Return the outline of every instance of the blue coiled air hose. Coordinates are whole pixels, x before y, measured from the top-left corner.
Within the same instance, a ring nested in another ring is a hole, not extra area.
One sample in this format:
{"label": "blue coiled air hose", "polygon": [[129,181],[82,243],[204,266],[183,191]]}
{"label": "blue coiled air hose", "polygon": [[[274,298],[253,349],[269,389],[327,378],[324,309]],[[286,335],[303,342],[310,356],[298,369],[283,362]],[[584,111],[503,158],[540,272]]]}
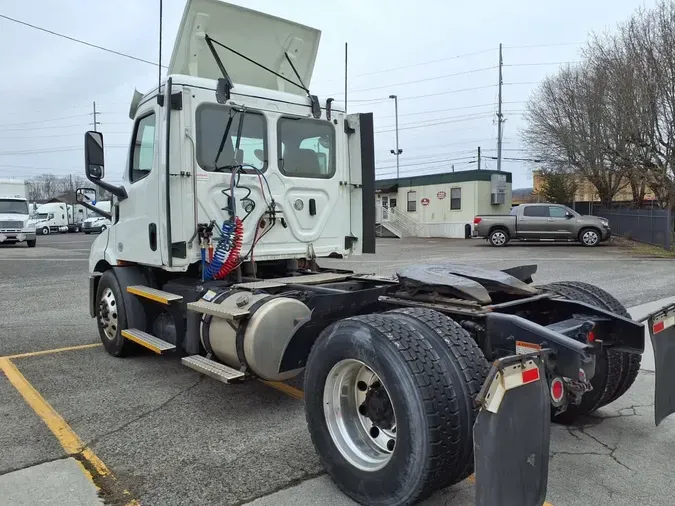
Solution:
{"label": "blue coiled air hose", "polygon": [[227,221],[223,223],[223,224],[217,246],[214,251],[213,260],[206,266],[205,277],[207,279],[213,279],[227,259],[228,253],[232,248],[233,240],[234,223]]}

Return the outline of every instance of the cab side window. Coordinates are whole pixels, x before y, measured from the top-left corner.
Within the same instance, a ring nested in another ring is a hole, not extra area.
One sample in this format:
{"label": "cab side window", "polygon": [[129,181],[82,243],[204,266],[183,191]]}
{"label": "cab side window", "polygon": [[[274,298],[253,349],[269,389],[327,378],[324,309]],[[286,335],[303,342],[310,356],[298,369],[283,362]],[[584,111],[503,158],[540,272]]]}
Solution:
{"label": "cab side window", "polygon": [[145,177],[151,172],[154,159],[155,131],[155,123],[156,117],[154,113],[151,113],[138,120],[135,129],[131,153],[130,168],[130,181],[133,183]]}

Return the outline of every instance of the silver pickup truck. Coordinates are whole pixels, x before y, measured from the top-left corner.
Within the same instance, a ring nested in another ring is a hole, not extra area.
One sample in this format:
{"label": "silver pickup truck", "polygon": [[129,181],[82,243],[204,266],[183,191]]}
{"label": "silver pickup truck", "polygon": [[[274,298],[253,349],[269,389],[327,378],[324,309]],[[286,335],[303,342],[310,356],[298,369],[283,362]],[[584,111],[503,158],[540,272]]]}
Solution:
{"label": "silver pickup truck", "polygon": [[539,204],[524,204],[513,207],[509,215],[479,215],[474,218],[473,236],[485,238],[493,246],[500,247],[505,245],[511,240],[530,240],[577,241],[586,246],[591,247],[596,246],[611,237],[611,230],[608,220],[601,217],[582,215],[563,205],[555,204],[537,203]]}

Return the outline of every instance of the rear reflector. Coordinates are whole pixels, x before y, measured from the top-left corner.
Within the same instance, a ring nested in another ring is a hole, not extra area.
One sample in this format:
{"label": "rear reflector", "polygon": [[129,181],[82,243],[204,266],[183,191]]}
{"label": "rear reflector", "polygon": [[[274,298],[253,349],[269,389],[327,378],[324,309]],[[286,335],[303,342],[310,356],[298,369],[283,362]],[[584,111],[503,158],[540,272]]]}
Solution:
{"label": "rear reflector", "polygon": [[674,325],[675,325],[675,316],[669,316],[664,319],[654,323],[653,326],[653,334],[657,334]]}
{"label": "rear reflector", "polygon": [[540,379],[539,368],[535,366],[535,368],[524,370],[522,373],[522,378],[523,384],[531,383]]}
{"label": "rear reflector", "polygon": [[473,221],[474,224],[479,224],[482,220],[483,219],[479,217],[475,217]]}
{"label": "rear reflector", "polygon": [[593,343],[595,341],[595,337],[596,337],[593,331],[591,329],[588,334],[587,339],[589,343]]}
{"label": "rear reflector", "polygon": [[554,403],[558,403],[562,400],[564,393],[564,388],[563,381],[557,377],[552,380],[551,385],[551,397]]}

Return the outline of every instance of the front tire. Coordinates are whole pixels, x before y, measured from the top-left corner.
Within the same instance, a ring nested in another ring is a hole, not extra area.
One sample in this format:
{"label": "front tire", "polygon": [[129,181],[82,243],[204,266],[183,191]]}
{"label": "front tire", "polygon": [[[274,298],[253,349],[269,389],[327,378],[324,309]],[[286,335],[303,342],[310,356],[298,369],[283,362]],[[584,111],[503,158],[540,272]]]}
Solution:
{"label": "front tire", "polygon": [[40,229],[41,234],[43,235],[47,235],[51,232],[50,231],[49,227],[44,227]]}
{"label": "front tire", "polygon": [[580,231],[579,236],[579,240],[583,246],[588,247],[595,247],[599,245],[601,241],[601,236],[600,232],[596,229],[592,228],[585,228]]}
{"label": "front tire", "polygon": [[506,230],[502,229],[497,229],[492,231],[489,235],[488,240],[491,245],[495,247],[504,247],[509,241],[509,234]]}
{"label": "front tire", "polygon": [[29,248],[32,248],[36,246],[36,239],[32,239],[34,240],[28,240],[26,241]]}
{"label": "front tire", "polygon": [[132,347],[133,343],[124,338],[120,332],[127,327],[127,317],[121,288],[113,270],[108,270],[103,273],[99,282],[96,294],[96,317],[98,325],[100,338],[104,347],[109,354],[116,357],[124,357]]}
{"label": "front tire", "polygon": [[345,319],[332,324],[320,334],[307,361],[304,382],[306,418],[311,439],[325,469],[340,489],[357,503],[375,506],[413,504],[440,488],[447,480],[448,449],[461,443],[461,425],[457,400],[435,348],[411,325],[388,314],[372,314]]}

